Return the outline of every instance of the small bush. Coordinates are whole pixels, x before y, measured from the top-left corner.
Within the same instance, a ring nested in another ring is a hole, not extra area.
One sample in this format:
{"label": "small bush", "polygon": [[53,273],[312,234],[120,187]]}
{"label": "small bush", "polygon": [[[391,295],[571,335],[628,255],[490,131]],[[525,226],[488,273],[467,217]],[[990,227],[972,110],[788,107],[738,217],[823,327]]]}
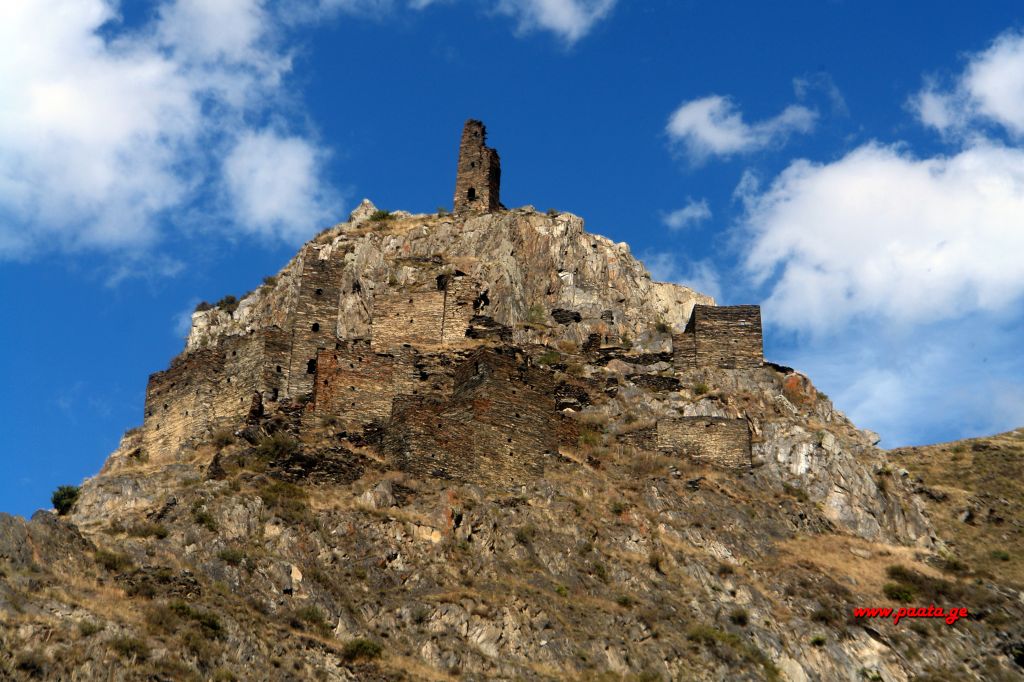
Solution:
{"label": "small bush", "polygon": [[127,555],[102,549],[97,549],[94,555],[94,561],[105,569],[112,572],[122,571],[132,566],[132,561]]}
{"label": "small bush", "polygon": [[557,364],[561,359],[560,355],[557,351],[549,350],[539,356],[536,361],[538,365],[546,365]]}
{"label": "small bush", "polygon": [[84,637],[89,637],[97,633],[103,629],[103,626],[94,622],[82,620],[78,624],[78,630],[80,635]]}
{"label": "small bush", "polygon": [[598,562],[593,565],[593,572],[596,577],[603,582],[607,582],[608,576],[607,569],[603,563]]}
{"label": "small bush", "polygon": [[277,281],[277,275],[270,275],[263,278],[263,285],[268,287],[272,287],[276,285]]}
{"label": "small bush", "polygon": [[710,386],[706,383],[702,382],[693,386],[693,393],[696,395],[706,395],[710,390]]}
{"label": "small bush", "polygon": [[648,565],[658,573],[663,573],[663,566],[664,558],[658,551],[652,551],[648,556]]}
{"label": "small bush", "polygon": [[161,524],[155,523],[143,523],[130,527],[127,532],[130,536],[143,538],[154,537],[158,539],[165,539],[169,534],[168,529]]}
{"label": "small bush", "polygon": [[826,637],[818,635],[811,638],[810,642],[812,646],[819,647],[823,647],[826,643]]}
{"label": "small bush", "polygon": [[212,436],[212,444],[219,449],[221,449],[235,442],[234,432],[229,428],[222,428],[214,432]]}
{"label": "small bush", "polygon": [[448,208],[443,206],[439,206],[436,212],[438,216],[445,216],[450,214],[450,212]]}
{"label": "small bush", "polygon": [[218,552],[218,558],[219,558],[226,563],[233,566],[238,566],[246,557],[245,553],[240,549],[236,548],[227,548]]}
{"label": "small bush", "polygon": [[748,625],[749,621],[748,613],[744,609],[738,608],[732,611],[729,616],[729,620],[734,624],[742,627]]}
{"label": "small bush", "polygon": [[296,453],[299,448],[299,444],[296,439],[284,432],[278,431],[271,435],[261,439],[256,449],[257,455],[265,459],[276,460],[286,458]]}
{"label": "small bush", "polygon": [[547,313],[544,307],[540,304],[532,304],[527,311],[527,323],[534,325],[543,325],[547,319]]}
{"label": "small bush", "polygon": [[218,308],[230,314],[237,310],[239,303],[238,299],[232,295],[226,295],[219,300],[215,305]]}
{"label": "small bush", "polygon": [[301,523],[309,520],[309,510],[307,504],[307,493],[299,486],[281,481],[275,481],[260,489],[259,494],[267,508],[273,511],[283,520],[290,523]]}
{"label": "small bush", "polygon": [[124,658],[129,659],[133,658],[138,661],[145,661],[149,655],[149,647],[143,640],[132,637],[121,636],[115,638],[110,641],[111,648],[117,653]]}
{"label": "small bush", "polygon": [[46,667],[46,660],[39,652],[30,651],[18,655],[15,661],[15,669],[33,678],[44,678]]}
{"label": "small bush", "polygon": [[627,508],[627,506],[625,502],[617,500],[611,503],[609,507],[610,510],[613,515],[618,516],[624,513]]}
{"label": "small bush", "polygon": [[378,209],[373,212],[369,218],[370,221],[375,222],[380,222],[388,220],[392,217],[390,211],[382,209]]}
{"label": "small bush", "polygon": [[213,515],[200,503],[196,503],[192,510],[193,519],[196,524],[212,532],[216,532],[218,528],[217,522]]}
{"label": "small bush", "polygon": [[379,657],[382,652],[382,648],[380,644],[374,641],[361,638],[351,640],[344,645],[342,651],[342,657],[345,661],[349,662],[361,659],[374,659]]}
{"label": "small bush", "polygon": [[579,430],[578,443],[580,447],[595,447],[600,445],[603,439],[601,432],[588,427],[584,427]]}
{"label": "small bush", "polygon": [[902,603],[910,603],[914,600],[915,594],[913,588],[907,585],[896,583],[886,583],[883,587],[883,593],[889,598]]}
{"label": "small bush", "polygon": [[734,574],[734,570],[732,566],[726,563],[720,563],[716,571],[719,576],[722,577],[728,576]]}
{"label": "small bush", "polygon": [[546,211],[546,215],[550,217],[554,217],[558,216],[560,212],[556,209],[554,208],[550,208]]}
{"label": "small bush", "polygon": [[70,513],[78,499],[80,494],[80,489],[78,486],[66,485],[61,485],[53,493],[51,497],[51,501],[58,514],[62,516]]}
{"label": "small bush", "polygon": [[671,327],[667,323],[662,320],[658,320],[655,324],[655,330],[660,333],[667,333],[671,332]]}
{"label": "small bush", "polygon": [[207,301],[200,301],[195,307],[194,312],[202,312],[210,310],[215,307]]}
{"label": "small bush", "polygon": [[787,495],[796,499],[802,503],[806,503],[809,501],[809,497],[805,490],[791,485],[787,483],[783,483],[782,486],[783,492]]}
{"label": "small bush", "polygon": [[518,528],[515,535],[516,541],[521,544],[529,544],[535,536],[536,530],[532,525],[528,525]]}
{"label": "small bush", "polygon": [[1002,550],[992,550],[990,554],[991,558],[1001,561],[1010,561],[1011,556],[1008,551]]}
{"label": "small bush", "polygon": [[616,602],[619,606],[624,608],[628,608],[633,605],[634,602],[632,598],[627,595],[621,595],[616,598]]}
{"label": "small bush", "polygon": [[564,585],[559,584],[555,588],[556,593],[563,598],[568,596],[568,588]]}

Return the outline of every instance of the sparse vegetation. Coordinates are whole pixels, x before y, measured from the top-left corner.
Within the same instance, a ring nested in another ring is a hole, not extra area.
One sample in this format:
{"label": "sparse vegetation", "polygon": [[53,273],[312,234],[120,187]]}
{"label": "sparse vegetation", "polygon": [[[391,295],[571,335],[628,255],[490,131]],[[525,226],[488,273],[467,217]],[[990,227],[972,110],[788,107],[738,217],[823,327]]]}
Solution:
{"label": "sparse vegetation", "polygon": [[811,645],[817,647],[821,647],[825,645],[827,641],[825,637],[820,635],[817,635],[812,637],[810,641]]}
{"label": "sparse vegetation", "polygon": [[540,365],[546,365],[557,364],[561,359],[560,355],[557,351],[551,350],[547,350],[536,359],[536,363]]}
{"label": "sparse vegetation", "polygon": [[269,288],[273,288],[276,284],[278,279],[276,275],[269,275],[263,278],[263,285]]}
{"label": "sparse vegetation", "polygon": [[29,651],[16,656],[14,668],[31,678],[44,678],[46,671],[46,660],[43,655],[35,651]]}
{"label": "sparse vegetation", "polygon": [[146,642],[138,638],[125,636],[118,636],[109,641],[111,648],[123,658],[143,662],[149,657],[150,650]]}
{"label": "sparse vegetation", "polygon": [[287,433],[281,431],[277,431],[271,435],[267,436],[260,440],[255,452],[259,457],[270,460],[277,460],[289,457],[297,452],[299,448],[299,442]]}
{"label": "sparse vegetation", "polygon": [[366,660],[378,658],[382,652],[382,646],[378,643],[374,641],[362,638],[358,638],[347,642],[342,649],[342,658],[346,661],[350,662],[363,659]]}
{"label": "sparse vegetation", "polygon": [[886,583],[883,587],[883,593],[890,599],[903,603],[910,603],[914,601],[915,594],[913,588],[904,584],[894,583]]}
{"label": "sparse vegetation", "polygon": [[213,515],[201,503],[197,503],[193,506],[192,513],[193,520],[196,524],[212,532],[218,531],[218,525]]}
{"label": "sparse vegetation", "polygon": [[536,528],[531,525],[526,525],[517,529],[515,536],[516,541],[521,544],[529,544],[533,539],[536,533]]}
{"label": "sparse vegetation", "polygon": [[709,385],[707,383],[701,382],[694,385],[692,390],[694,394],[699,396],[709,393],[710,389]]}
{"label": "sparse vegetation", "polygon": [[78,486],[66,485],[61,485],[53,493],[51,497],[51,501],[58,514],[62,516],[71,512],[80,495],[80,490]]}
{"label": "sparse vegetation", "polygon": [[141,523],[128,528],[127,534],[133,537],[147,538],[154,537],[158,539],[164,539],[168,537],[169,533],[168,529],[164,525],[157,523]]}
{"label": "sparse vegetation", "polygon": [[235,442],[234,432],[229,428],[221,428],[214,432],[212,436],[212,444],[218,449],[222,449]]}
{"label": "sparse vegetation", "polygon": [[749,617],[747,612],[741,608],[736,608],[729,613],[729,620],[734,624],[743,627],[749,624]]}
{"label": "sparse vegetation", "polygon": [[229,314],[233,314],[237,310],[239,303],[238,299],[233,295],[226,295],[219,300],[214,306]]}
{"label": "sparse vegetation", "polygon": [[547,319],[547,313],[543,305],[539,304],[532,304],[527,311],[526,322],[531,325],[540,326],[545,324]]}
{"label": "sparse vegetation", "polygon": [[126,570],[132,566],[132,561],[127,555],[98,548],[94,554],[94,559],[98,565],[111,572],[118,572]]}
{"label": "sparse vegetation", "polygon": [[201,301],[194,307],[194,312],[204,312],[212,309],[215,307],[207,301]]}
{"label": "sparse vegetation", "polygon": [[1010,561],[1011,556],[1008,551],[1002,550],[992,550],[990,553],[991,558],[996,560],[1005,562]]}
{"label": "sparse vegetation", "polygon": [[390,211],[382,209],[378,209],[372,213],[369,218],[370,222],[380,222],[388,220],[392,217]]}
{"label": "sparse vegetation", "polygon": [[670,326],[662,319],[658,319],[655,324],[655,330],[659,333],[669,333],[672,331]]}
{"label": "sparse vegetation", "polygon": [[285,522],[300,524],[307,522],[310,516],[307,500],[307,494],[302,488],[296,485],[282,481],[274,481],[260,488],[259,494],[267,508],[271,510]]}
{"label": "sparse vegetation", "polygon": [[245,553],[240,548],[226,548],[217,553],[218,558],[230,565],[234,566],[238,566],[246,557]]}
{"label": "sparse vegetation", "polygon": [[82,637],[89,637],[99,632],[103,629],[103,626],[92,621],[84,620],[79,622],[77,626],[79,633]]}

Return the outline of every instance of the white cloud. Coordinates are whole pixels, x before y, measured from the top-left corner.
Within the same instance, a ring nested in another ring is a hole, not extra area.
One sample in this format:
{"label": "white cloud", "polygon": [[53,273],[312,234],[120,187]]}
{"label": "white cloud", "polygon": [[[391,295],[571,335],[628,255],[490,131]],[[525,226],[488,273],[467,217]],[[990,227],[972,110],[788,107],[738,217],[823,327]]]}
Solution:
{"label": "white cloud", "polygon": [[674,230],[678,230],[686,227],[690,225],[698,224],[713,216],[706,200],[695,201],[691,199],[683,208],[675,210],[663,216],[663,222],[669,227]]}
{"label": "white cloud", "polygon": [[[246,118],[270,114],[282,94],[280,80],[290,67],[290,57],[278,47],[280,28],[260,0],[175,0],[163,3],[153,20],[135,31],[120,28],[112,0],[23,0],[0,7],[0,102],[0,257],[26,257],[47,248],[144,249],[159,239],[161,221],[169,212],[185,213],[201,187],[220,184],[218,170],[236,135],[246,136]],[[307,177],[301,186],[311,193],[310,202],[326,193]],[[288,225],[284,237],[293,238],[296,227]],[[309,224],[306,233],[312,233],[319,225]]]}
{"label": "white cloud", "polygon": [[684,103],[671,116],[665,129],[671,141],[684,149],[693,163],[701,163],[710,156],[727,156],[759,150],[784,141],[791,133],[807,133],[813,129],[817,116],[814,111],[799,105],[790,105],[775,117],[753,124],[747,124],[728,98],[716,94]]}
{"label": "white cloud", "polygon": [[318,181],[322,160],[313,146],[303,138],[282,136],[272,130],[243,134],[224,161],[224,175],[231,204],[242,228],[255,233],[280,236],[292,242],[298,242],[308,236],[311,225],[322,225],[331,219],[336,204],[331,193],[321,188]]}
{"label": "white cloud", "polygon": [[670,252],[650,252],[642,255],[641,259],[655,281],[668,282],[684,285],[696,291],[710,296],[717,301],[721,301],[721,282],[717,270],[711,261],[705,259],[694,261],[690,261]]}
{"label": "white cloud", "polygon": [[997,37],[987,50],[970,56],[964,72],[957,77],[954,87],[945,92],[933,80],[929,80],[922,91],[910,100],[922,122],[944,133],[970,133],[972,127],[984,122],[994,123],[1004,128],[1014,137],[1024,136],[1024,34],[1014,31],[1009,31]]}
{"label": "white cloud", "polygon": [[1024,250],[1024,150],[980,142],[952,156],[918,159],[899,147],[868,144],[829,164],[795,161],[762,193],[747,194],[746,226],[751,234],[745,264],[757,283],[773,280],[766,304],[771,320],[786,328],[831,332],[859,317],[904,325],[956,319],[973,310],[1001,312],[1024,295],[1024,270],[1019,259]]}
{"label": "white cloud", "polygon": [[526,31],[541,29],[548,30],[560,35],[571,45],[586,35],[597,22],[608,16],[618,0],[498,0],[498,11],[513,16],[518,20],[520,29]]}

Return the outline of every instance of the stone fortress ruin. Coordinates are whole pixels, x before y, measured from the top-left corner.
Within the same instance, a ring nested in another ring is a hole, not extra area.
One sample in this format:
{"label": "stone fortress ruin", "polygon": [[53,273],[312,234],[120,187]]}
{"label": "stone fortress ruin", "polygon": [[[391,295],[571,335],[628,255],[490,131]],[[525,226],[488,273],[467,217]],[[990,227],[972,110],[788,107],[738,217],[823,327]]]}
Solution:
{"label": "stone fortress ruin", "polygon": [[[468,482],[510,484],[543,475],[546,460],[575,448],[581,435],[571,413],[610,396],[629,382],[653,390],[673,390],[681,374],[708,368],[744,370],[762,366],[761,314],[757,306],[716,306],[710,298],[676,285],[654,283],[624,245],[584,232],[580,218],[563,213],[504,208],[500,202],[500,159],[487,144],[484,123],[470,119],[464,126],[458,159],[453,212],[429,216],[381,212],[365,201],[347,222],[329,229],[304,246],[288,266],[232,309],[221,307],[196,312],[186,350],[168,368],[149,377],[143,425],[127,444],[153,461],[175,462],[183,449],[207,439],[217,430],[258,422],[266,415],[285,412],[310,425],[329,419],[350,436],[371,444],[396,468],[414,474]],[[732,470],[750,466],[751,434],[745,417],[687,416],[664,418],[635,436],[649,448]],[[603,381],[567,370],[569,366],[612,364],[660,367],[659,371]]]}

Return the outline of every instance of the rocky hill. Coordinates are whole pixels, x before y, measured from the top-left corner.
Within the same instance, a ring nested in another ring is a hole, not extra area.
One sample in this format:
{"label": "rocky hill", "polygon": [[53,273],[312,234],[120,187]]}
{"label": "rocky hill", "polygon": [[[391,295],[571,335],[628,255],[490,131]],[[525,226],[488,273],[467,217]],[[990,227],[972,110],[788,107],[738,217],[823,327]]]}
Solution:
{"label": "rocky hill", "polygon": [[[99,474],[29,521],[0,514],[0,676],[5,679],[130,680],[801,680],[1020,679],[1024,662],[1018,513],[1021,433],[935,450],[880,451],[874,434],[856,429],[802,373],[762,360],[760,311],[754,306],[722,306],[684,287],[654,282],[626,246],[587,233],[576,215],[500,206],[498,154],[486,146],[482,124],[470,121],[464,131],[453,214],[386,213],[365,201],[345,223],[323,231],[256,292],[197,310],[185,351],[149,380],[143,423],[126,434]],[[967,608],[951,625],[942,618],[855,616],[857,607]]]}

